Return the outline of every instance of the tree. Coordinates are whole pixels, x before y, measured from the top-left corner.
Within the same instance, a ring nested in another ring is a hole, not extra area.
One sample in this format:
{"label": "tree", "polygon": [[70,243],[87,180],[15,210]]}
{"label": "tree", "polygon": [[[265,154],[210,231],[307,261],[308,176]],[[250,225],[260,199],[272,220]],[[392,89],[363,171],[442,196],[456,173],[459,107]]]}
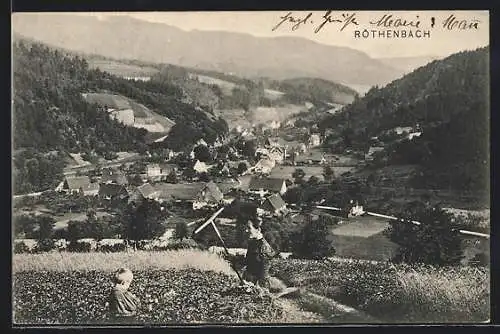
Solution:
{"label": "tree", "polygon": [[420,222],[418,226],[409,222],[393,222],[387,231],[391,240],[400,246],[398,253],[394,259],[395,262],[418,263],[423,263],[435,265],[454,265],[459,263],[463,257],[462,240],[458,230],[463,227],[455,222],[451,214],[438,207],[414,206],[408,210],[413,217],[411,219]]}
{"label": "tree", "polygon": [[184,238],[188,238],[189,234],[189,232],[187,224],[184,222],[178,222],[175,227],[174,236],[175,239],[178,239],[182,241]]}
{"label": "tree", "polygon": [[38,243],[37,245],[38,251],[42,252],[47,251],[54,249],[54,239],[53,241],[55,221],[53,217],[49,216],[41,216],[38,221],[39,225],[38,237],[37,239]]}
{"label": "tree", "polygon": [[195,158],[196,159],[202,162],[209,162],[211,159],[211,155],[210,151],[208,147],[204,145],[199,145],[194,148],[194,152]]}
{"label": "tree", "polygon": [[292,234],[293,256],[297,258],[312,259],[322,259],[334,255],[335,251],[332,242],[329,238],[331,232],[326,220],[320,217],[320,218],[312,221],[309,215],[309,220],[302,229]]}
{"label": "tree", "polygon": [[334,171],[330,166],[326,166],[324,169],[323,174],[325,181],[332,181],[335,176]]}
{"label": "tree", "polygon": [[125,234],[126,238],[134,241],[157,238],[164,234],[166,230],[166,227],[164,223],[166,216],[159,203],[153,200],[146,199],[140,203],[138,207],[131,205],[124,212],[122,220],[125,225]]}
{"label": "tree", "polygon": [[37,239],[40,240],[52,239],[54,232],[55,221],[53,217],[46,215],[44,215],[37,218],[39,227]]}
{"label": "tree", "polygon": [[238,164],[237,171],[238,175],[240,175],[244,173],[247,169],[247,164],[245,162],[241,162]]}
{"label": "tree", "polygon": [[201,172],[199,176],[199,180],[203,182],[210,182],[210,177],[208,173],[206,172]]}
{"label": "tree", "polygon": [[297,184],[301,184],[303,180],[304,176],[305,178],[305,173],[303,169],[299,168],[297,168],[292,174],[292,178],[293,176],[295,180],[293,181]]}
{"label": "tree", "polygon": [[169,183],[173,183],[175,184],[179,182],[178,179],[177,175],[175,171],[171,171],[167,176],[166,178],[166,182]]}
{"label": "tree", "polygon": [[256,152],[256,145],[255,141],[251,140],[249,141],[245,141],[243,145],[242,152],[243,155],[247,157],[254,157]]}

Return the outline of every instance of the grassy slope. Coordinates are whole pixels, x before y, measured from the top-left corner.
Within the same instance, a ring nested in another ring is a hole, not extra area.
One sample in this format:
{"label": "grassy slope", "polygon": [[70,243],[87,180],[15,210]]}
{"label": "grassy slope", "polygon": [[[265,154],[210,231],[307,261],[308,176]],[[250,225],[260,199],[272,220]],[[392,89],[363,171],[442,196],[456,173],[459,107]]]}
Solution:
{"label": "grassy slope", "polygon": [[365,312],[385,322],[394,323],[456,322],[461,323],[480,322],[489,320],[490,305],[489,270],[485,268],[462,267],[446,268],[436,268],[428,266],[409,266],[361,261],[337,261],[329,263],[318,261],[290,260],[278,260],[273,267],[274,275],[282,279],[287,283],[335,300]]}

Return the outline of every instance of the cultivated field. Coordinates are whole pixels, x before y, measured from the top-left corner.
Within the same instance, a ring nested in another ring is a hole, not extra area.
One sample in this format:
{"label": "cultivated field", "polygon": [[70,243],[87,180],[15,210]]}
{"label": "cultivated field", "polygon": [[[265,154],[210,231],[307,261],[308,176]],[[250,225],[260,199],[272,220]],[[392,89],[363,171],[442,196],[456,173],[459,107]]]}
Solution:
{"label": "cultivated field", "polygon": [[238,287],[239,282],[227,263],[215,254],[193,250],[180,251],[115,253],[100,254],[96,253],[51,253],[13,256],[13,318],[15,324],[105,324],[110,322],[106,309],[106,299],[112,287],[111,280],[111,273],[123,266],[129,267],[134,273],[134,280],[130,290],[140,298],[141,304],[136,321],[139,324],[230,323],[280,322],[285,316],[281,307],[268,295],[261,295],[255,290],[245,291]]}

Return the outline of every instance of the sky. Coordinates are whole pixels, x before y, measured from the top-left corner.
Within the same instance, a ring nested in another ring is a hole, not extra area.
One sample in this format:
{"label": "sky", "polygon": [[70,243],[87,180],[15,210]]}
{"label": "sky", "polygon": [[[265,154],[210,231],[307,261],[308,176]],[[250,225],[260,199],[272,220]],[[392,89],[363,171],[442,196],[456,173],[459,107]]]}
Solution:
{"label": "sky", "polygon": [[[324,44],[349,47],[363,51],[376,58],[381,57],[397,57],[430,56],[443,57],[462,50],[473,49],[484,46],[489,44],[489,11],[332,11],[331,18],[341,18],[342,14],[355,15],[355,19],[358,25],[352,24],[340,31],[342,23],[328,23],[319,32],[315,33],[315,28],[324,20],[323,16],[326,11],[314,11],[309,19],[313,22],[292,31],[290,23],[286,22],[273,31],[275,27],[289,11],[266,11],[250,12],[240,11],[238,12],[154,12],[82,13],[78,15],[91,15],[103,19],[112,15],[128,15],[141,20],[167,24],[187,31],[192,30],[208,30],[225,31],[245,33],[261,37],[294,36],[306,38]],[[363,31],[365,29],[372,30],[381,28],[375,28],[369,23],[378,21],[384,15],[391,15],[394,19],[398,18],[409,21],[420,21],[419,29],[423,31],[430,30],[430,38],[355,38],[355,30]],[[443,27],[443,23],[450,15],[454,15],[458,21],[479,22],[477,29],[458,30],[460,29],[448,30]],[[304,17],[310,12],[292,11],[291,16],[299,19]],[[435,27],[430,29],[431,17],[435,18]]]}

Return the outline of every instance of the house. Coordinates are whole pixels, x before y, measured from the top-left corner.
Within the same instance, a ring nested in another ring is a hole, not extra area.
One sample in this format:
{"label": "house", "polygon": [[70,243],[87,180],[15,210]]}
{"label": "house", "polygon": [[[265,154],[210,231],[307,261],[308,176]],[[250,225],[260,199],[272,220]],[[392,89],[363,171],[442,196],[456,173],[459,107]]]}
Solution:
{"label": "house", "polygon": [[217,185],[213,182],[207,182],[196,195],[193,204],[193,208],[196,209],[204,207],[208,205],[217,205],[222,202],[224,197],[222,192]]}
{"label": "house", "polygon": [[282,196],[287,190],[285,179],[278,178],[258,177],[252,177],[250,181],[249,187],[248,191],[261,194],[261,196],[266,193],[278,193]]}
{"label": "house", "polygon": [[135,117],[133,109],[129,101],[125,98],[119,95],[102,93],[89,93],[85,94],[82,94],[83,98],[89,103],[93,103],[98,104],[106,108],[106,110],[110,115],[113,118],[121,122],[126,125],[134,125],[135,121]]}
{"label": "house", "polygon": [[177,168],[176,169],[176,165],[172,164],[164,163],[157,163],[153,164],[148,164],[146,167],[146,172],[148,177],[156,177],[169,175],[171,172],[175,172]]}
{"label": "house", "polygon": [[294,164],[301,165],[309,164],[310,165],[320,165],[328,163],[323,152],[316,150],[303,154],[295,155],[294,160]]}
{"label": "house", "polygon": [[99,192],[99,197],[103,199],[110,200],[118,199],[121,200],[125,199],[129,197],[129,193],[125,186],[123,185],[111,183],[105,183],[100,185]]}
{"label": "house", "polygon": [[130,194],[129,199],[129,203],[134,202],[141,202],[145,199],[150,199],[157,200],[159,199],[159,195],[158,191],[155,190],[151,184],[147,183],[144,184],[138,187]]}
{"label": "house", "polygon": [[279,194],[274,194],[266,198],[261,207],[264,211],[270,212],[272,214],[280,215],[284,213],[286,210],[286,204],[283,200]]}
{"label": "house", "polygon": [[193,169],[198,173],[206,173],[208,171],[208,167],[207,166],[204,162],[201,162],[198,160],[197,159],[193,166]]}
{"label": "house", "polygon": [[64,192],[71,193],[78,193],[80,192],[87,196],[97,195],[99,190],[99,184],[90,182],[90,178],[87,176],[81,176],[77,177],[67,177],[63,182],[62,186],[60,190]]}
{"label": "house", "polygon": [[274,147],[286,147],[287,144],[285,140],[279,137],[268,137],[265,141],[265,145],[267,148]]}
{"label": "house", "polygon": [[195,210],[206,206],[218,205],[222,202],[224,197],[222,192],[216,184],[212,182],[206,183],[188,183],[170,184],[166,183],[157,185],[156,189],[158,192],[159,199],[170,202],[186,203],[190,203]]}
{"label": "house", "polygon": [[282,147],[278,147],[274,146],[276,147],[271,147],[268,151],[267,155],[268,157],[276,162],[282,164],[285,159],[286,153],[286,149]]}
{"label": "house", "polygon": [[415,137],[420,137],[422,133],[423,132],[412,132],[408,134],[408,139],[411,140]]}
{"label": "house", "polygon": [[274,167],[275,167],[276,163],[273,159],[267,158],[265,158],[258,161],[255,166],[254,166],[248,171],[253,171],[257,173],[268,174],[269,174]]}
{"label": "house", "polygon": [[304,180],[309,180],[312,176],[316,177],[320,181],[325,181],[324,174],[324,167],[320,166],[306,166],[302,167],[292,166],[276,166],[271,172],[269,176],[273,178],[284,178],[282,179],[293,181],[294,177],[292,176],[297,169],[302,169],[305,173]]}
{"label": "house", "polygon": [[204,139],[202,138],[198,140],[195,145],[196,146],[202,145],[203,146],[208,146],[208,145]]}
{"label": "house", "polygon": [[153,199],[157,198],[157,193],[153,186],[151,184],[147,183],[144,184],[136,188],[137,190],[143,198]]}
{"label": "house", "polygon": [[315,147],[321,145],[321,139],[319,134],[311,134],[309,138],[309,139],[308,143],[310,147]]}
{"label": "house", "polygon": [[102,176],[100,181],[102,184],[113,183],[121,185],[126,185],[128,184],[128,180],[124,173],[118,170],[111,168],[104,168],[102,171]]}
{"label": "house", "polygon": [[411,127],[397,127],[393,129],[395,130],[394,131],[399,135],[406,134],[404,133],[409,133],[414,129]]}
{"label": "house", "polygon": [[349,218],[343,223],[332,229],[332,241],[335,245],[336,255],[340,257],[379,261],[385,261],[390,260],[395,256],[399,246],[388,239],[384,232],[390,224],[385,221],[381,221],[377,220],[372,217],[356,217],[354,218]]}
{"label": "house", "polygon": [[156,164],[148,164],[146,167],[146,173],[148,177],[160,176],[161,174],[161,169],[159,164],[155,163]]}
{"label": "house", "polygon": [[368,152],[365,155],[365,161],[372,161],[374,160],[374,156],[378,153],[384,150],[384,147],[370,147]]}
{"label": "house", "polygon": [[307,100],[304,104],[307,109],[308,110],[312,110],[310,109],[314,108],[314,104],[308,101]]}

